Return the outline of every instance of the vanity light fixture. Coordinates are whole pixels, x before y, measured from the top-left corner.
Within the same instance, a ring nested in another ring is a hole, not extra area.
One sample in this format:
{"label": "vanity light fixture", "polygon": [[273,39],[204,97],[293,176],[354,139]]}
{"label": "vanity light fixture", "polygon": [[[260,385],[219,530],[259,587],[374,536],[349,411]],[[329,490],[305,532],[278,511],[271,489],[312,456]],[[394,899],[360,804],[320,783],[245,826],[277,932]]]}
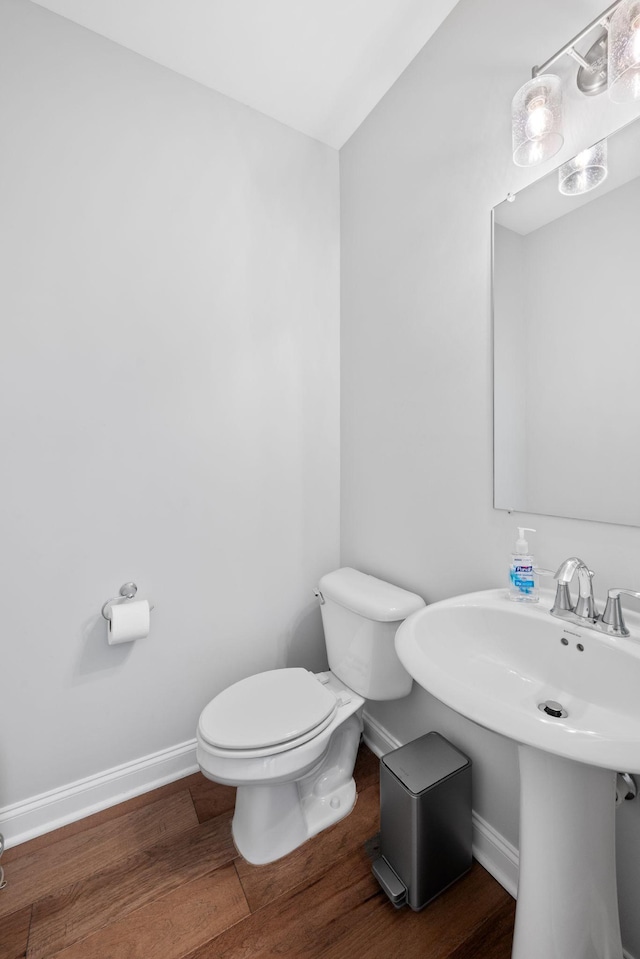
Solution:
{"label": "vanity light fixture", "polygon": [[[640,0],[617,0],[543,64],[532,69],[532,79],[523,85],[513,99],[512,110],[513,160],[518,166],[534,166],[549,159],[559,151],[564,141],[562,131],[562,87],[560,78],[548,71],[564,55],[569,56],[579,64],[576,81],[579,90],[586,96],[596,95],[608,88],[612,101],[619,102],[640,99]],[[583,56],[574,47],[596,30],[598,34],[587,52]]]}
{"label": "vanity light fixture", "polygon": [[607,160],[607,140],[605,139],[582,151],[575,157],[560,166],[559,171],[559,192],[570,197],[586,193],[593,189],[603,182],[608,173]]}

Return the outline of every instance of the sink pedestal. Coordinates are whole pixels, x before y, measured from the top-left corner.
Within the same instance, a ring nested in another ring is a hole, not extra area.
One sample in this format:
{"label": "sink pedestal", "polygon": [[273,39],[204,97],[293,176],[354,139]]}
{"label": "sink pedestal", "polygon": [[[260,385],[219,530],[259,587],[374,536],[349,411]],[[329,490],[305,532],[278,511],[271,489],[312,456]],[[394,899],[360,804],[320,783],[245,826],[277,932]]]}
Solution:
{"label": "sink pedestal", "polygon": [[518,895],[512,959],[622,959],[615,865],[615,772],[563,758],[527,745],[518,745],[521,785],[520,797],[520,849]]}
{"label": "sink pedestal", "polygon": [[[571,623],[571,628],[548,612],[554,598],[548,593],[541,605],[510,603],[504,589],[472,593],[431,604],[404,620],[396,632],[395,647],[405,668],[430,694],[474,722],[518,742],[521,780],[520,878],[512,959],[622,959],[615,868],[615,769],[640,774],[640,618],[635,612],[628,617],[636,641],[628,641]],[[540,703],[560,700],[563,708],[540,711]]]}

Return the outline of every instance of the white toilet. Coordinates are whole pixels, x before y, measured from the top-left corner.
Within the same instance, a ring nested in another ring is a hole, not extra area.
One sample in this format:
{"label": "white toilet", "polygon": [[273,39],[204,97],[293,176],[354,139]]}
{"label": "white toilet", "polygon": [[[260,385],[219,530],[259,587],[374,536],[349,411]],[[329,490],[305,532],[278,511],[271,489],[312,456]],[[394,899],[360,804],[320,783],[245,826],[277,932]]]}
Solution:
{"label": "white toilet", "polygon": [[302,668],[285,668],[263,672],[239,681],[216,696],[202,711],[197,729],[197,759],[203,774],[211,780],[238,787],[232,829],[237,850],[251,863],[264,864],[282,857],[325,828],[347,815],[354,806],[356,795],[353,771],[362,728],[361,712],[365,699],[384,700],[401,698],[409,694],[413,681],[396,656],[394,639],[397,628],[406,617],[426,604],[419,596],[351,568],[341,568],[322,577],[318,589],[330,672],[314,674]]}

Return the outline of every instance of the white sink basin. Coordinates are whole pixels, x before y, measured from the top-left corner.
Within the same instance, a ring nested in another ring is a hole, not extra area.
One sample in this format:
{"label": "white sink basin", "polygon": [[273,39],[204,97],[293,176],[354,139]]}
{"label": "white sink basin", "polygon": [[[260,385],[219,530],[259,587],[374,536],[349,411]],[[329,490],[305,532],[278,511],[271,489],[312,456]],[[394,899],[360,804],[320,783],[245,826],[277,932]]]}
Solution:
{"label": "white sink basin", "polygon": [[[624,611],[632,636],[618,639],[550,616],[554,593],[543,591],[539,605],[511,603],[503,589],[468,594],[427,606],[408,618],[397,631],[395,643],[400,660],[413,678],[431,694],[469,719],[517,741],[520,772],[520,825],[518,897],[512,958],[521,959],[623,959],[617,904],[615,857],[615,771],[640,773],[640,616]],[[549,716],[538,707],[549,700],[561,705],[567,715]]]}
{"label": "white sink basin", "polygon": [[[549,615],[554,593],[544,594],[539,605],[516,604],[507,599],[507,591],[498,589],[464,595],[427,606],[408,618],[397,631],[396,647],[403,665],[419,684],[443,702],[475,722],[524,743],[561,756],[602,767],[636,773],[640,772],[640,631],[633,613],[625,615],[633,636],[618,639],[567,623]],[[556,719],[539,710],[539,704],[549,700],[559,702],[569,715]]]}

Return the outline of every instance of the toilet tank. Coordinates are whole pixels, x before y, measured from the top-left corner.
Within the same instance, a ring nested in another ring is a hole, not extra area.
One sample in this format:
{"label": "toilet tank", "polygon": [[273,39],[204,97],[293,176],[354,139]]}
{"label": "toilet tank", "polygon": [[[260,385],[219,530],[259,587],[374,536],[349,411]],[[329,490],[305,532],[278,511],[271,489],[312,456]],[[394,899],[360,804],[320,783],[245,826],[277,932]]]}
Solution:
{"label": "toilet tank", "polygon": [[322,577],[319,584],[322,602],[321,609],[329,666],[333,674],[361,696],[373,700],[387,700],[401,698],[409,694],[413,680],[402,665],[395,651],[394,637],[400,624],[407,616],[426,605],[418,595],[346,566]]}

